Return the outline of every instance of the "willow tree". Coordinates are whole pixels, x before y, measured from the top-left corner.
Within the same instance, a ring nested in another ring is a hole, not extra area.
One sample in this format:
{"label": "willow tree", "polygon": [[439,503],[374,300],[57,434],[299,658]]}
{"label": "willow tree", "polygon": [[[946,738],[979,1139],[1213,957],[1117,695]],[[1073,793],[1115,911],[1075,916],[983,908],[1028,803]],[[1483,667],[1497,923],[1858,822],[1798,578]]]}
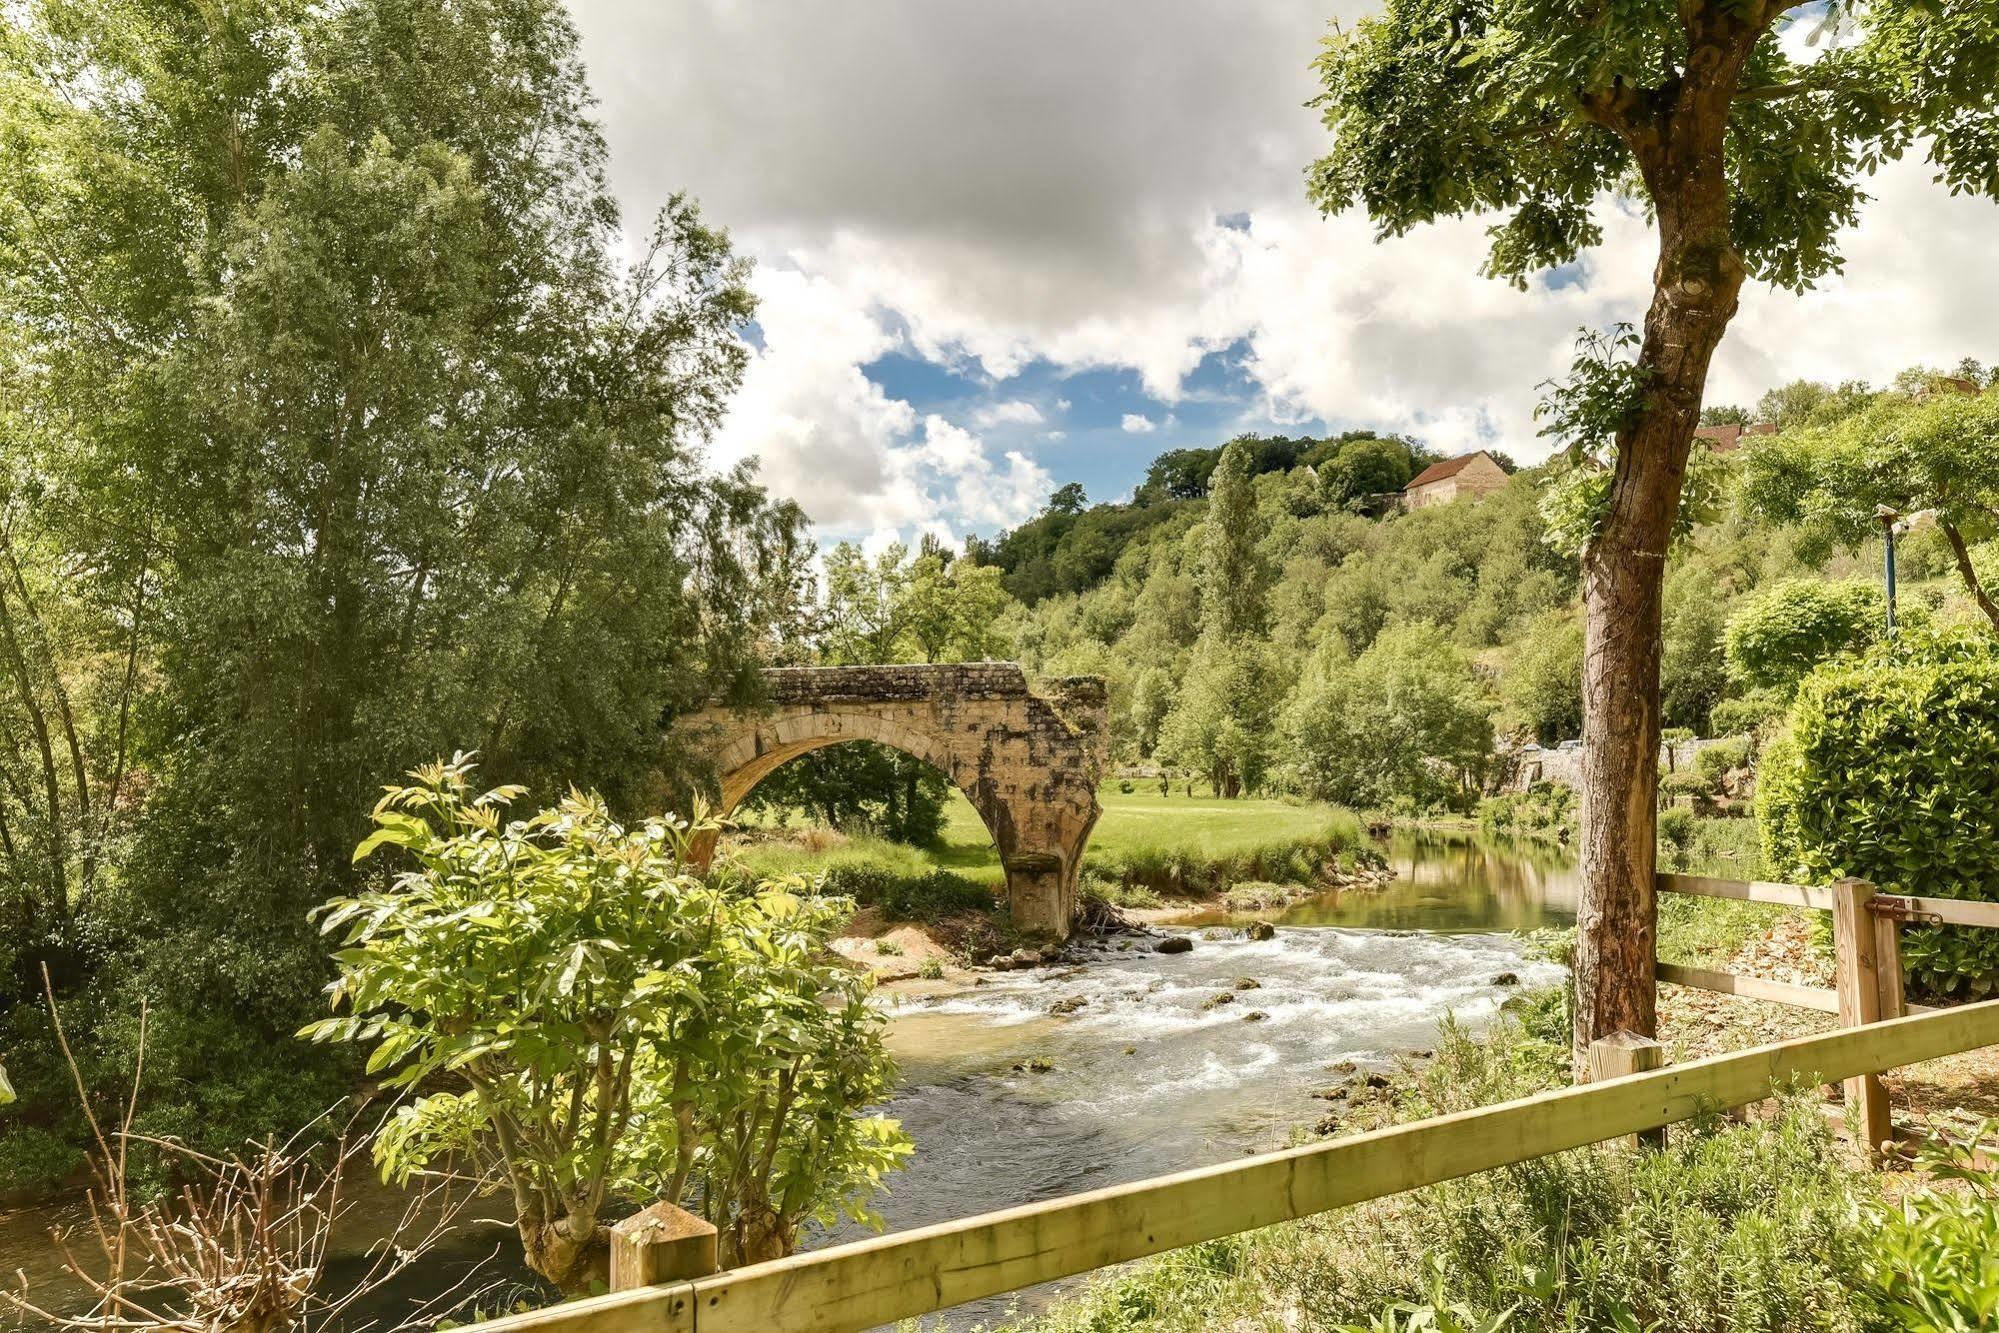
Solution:
{"label": "willow tree", "polygon": [[[1798,291],[1842,267],[1837,234],[1858,219],[1867,175],[1913,149],[1927,154],[1938,182],[1954,191],[1999,192],[1999,7],[1985,0],[1835,0],[1831,7],[1780,0],[1632,0],[1617,4],[1530,0],[1390,0],[1381,14],[1329,35],[1316,65],[1325,90],[1316,102],[1335,143],[1309,170],[1309,193],[1327,213],[1362,206],[1386,238],[1442,217],[1497,213],[1485,273],[1524,287],[1531,273],[1574,260],[1603,238],[1599,214],[1615,195],[1642,200],[1658,234],[1653,294],[1624,393],[1600,400],[1611,468],[1582,558],[1587,620],[1584,678],[1583,885],[1575,966],[1577,1048],[1614,1029],[1655,1030],[1655,800],[1663,568],[1710,364],[1749,278]],[[1829,40],[1804,44],[1800,20]]]}

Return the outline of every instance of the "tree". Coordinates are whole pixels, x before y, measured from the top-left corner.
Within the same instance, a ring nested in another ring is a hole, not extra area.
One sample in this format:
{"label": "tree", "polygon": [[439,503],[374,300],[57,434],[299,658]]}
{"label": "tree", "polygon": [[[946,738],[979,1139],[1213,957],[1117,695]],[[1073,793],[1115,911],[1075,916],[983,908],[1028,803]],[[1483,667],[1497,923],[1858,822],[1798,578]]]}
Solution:
{"label": "tree", "polygon": [[1271,771],[1278,742],[1277,717],[1285,686],[1274,654],[1268,645],[1252,640],[1205,640],[1196,648],[1189,671],[1174,696],[1171,709],[1161,725],[1155,753],[1165,764],[1207,778],[1217,796],[1233,799],[1260,790]]}
{"label": "tree", "polygon": [[1306,792],[1320,799],[1363,806],[1382,805],[1401,798],[1422,806],[1462,806],[1475,799],[1494,745],[1490,713],[1482,684],[1468,658],[1435,626],[1417,623],[1387,629],[1365,653],[1350,661],[1334,640],[1316,656],[1283,716],[1283,732],[1299,782]]}
{"label": "tree", "polygon": [[[293,1128],[233,1079],[270,1090],[268,1044],[296,1025],[326,969],[302,923],[304,906],[353,885],[348,856],[378,775],[472,742],[502,777],[585,782],[629,808],[691,772],[662,772],[661,718],[752,689],[775,578],[796,572],[800,513],[769,501],[744,470],[715,474],[702,453],[747,360],[738,332],[753,310],[744,265],[686,199],[628,230],[619,220],[567,13],[549,0],[357,0],[336,6],[279,0],[251,6],[21,5],[0,34],[0,517],[11,652],[0,646],[0,723],[54,757],[0,758],[0,852],[46,890],[14,944],[21,964],[46,958],[65,994],[99,979],[164,999],[148,1068],[191,1089],[185,1125],[234,1137]],[[208,1098],[251,1122],[215,1126]]]}
{"label": "tree", "polygon": [[1583,628],[1579,618],[1567,609],[1546,612],[1531,622],[1512,650],[1512,657],[1504,677],[1503,694],[1512,717],[1531,731],[1537,741],[1548,746],[1578,735],[1582,721]]}
{"label": "tree", "polygon": [[1256,501],[1249,443],[1239,439],[1224,449],[1213,477],[1201,548],[1201,597],[1203,636],[1212,640],[1232,642],[1261,631],[1266,573],[1257,550]]}
{"label": "tree", "polygon": [[1400,491],[1421,468],[1407,442],[1398,439],[1366,438],[1352,441],[1342,446],[1337,454],[1320,467],[1320,476],[1328,504],[1339,507],[1354,504],[1372,496]]}
{"label": "tree", "polygon": [[1006,656],[1011,646],[999,624],[1014,600],[1005,590],[1000,569],[964,561],[949,562],[940,552],[920,554],[902,574],[890,613],[898,631],[896,643],[909,645],[923,662],[987,660]]}
{"label": "tree", "polygon": [[721,1233],[723,1263],[734,1266],[789,1254],[803,1219],[871,1218],[866,1201],[911,1149],[894,1122],[860,1113],[893,1090],[896,1071],[880,1040],[885,1019],[866,1004],[867,982],[829,961],[828,943],[854,905],[810,896],[800,880],[747,885],[688,867],[689,825],[653,821],[627,828],[597,798],[572,792],[558,807],[503,823],[517,786],[473,795],[464,755],[386,793],[356,862],[385,846],[401,847],[416,863],[390,884],[328,902],[320,925],[341,938],[333,1016],[308,1025],[302,1036],[370,1044],[368,1071],[418,1093],[379,1132],[374,1153],[386,1176],[405,1180],[462,1154],[492,1172],[511,1195],[528,1265],[566,1290],[578,1291],[607,1272],[607,1210],[617,1198],[663,1199],[702,1211]]}
{"label": "tree", "polygon": [[1999,631],[1999,600],[1986,585],[1973,558],[1970,544],[1999,534],[1999,391],[1973,395],[1945,391],[1919,397],[1885,394],[1865,410],[1830,425],[1787,434],[1752,452],[1745,464],[1744,500],[1776,521],[1800,527],[1802,554],[1821,555],[1836,547],[1853,548],[1880,534],[1882,507],[1901,515],[1929,514],[1948,543],[1961,581],[1981,613]]}
{"label": "tree", "polygon": [[1700,425],[1705,427],[1731,425],[1746,426],[1750,425],[1752,420],[1747,410],[1739,406],[1730,404],[1714,404],[1703,407],[1700,416]]}
{"label": "tree", "polygon": [[1659,238],[1653,290],[1626,402],[1611,427],[1610,474],[1582,561],[1587,621],[1582,859],[1574,1006],[1577,1065],[1589,1041],[1620,1029],[1655,1032],[1655,808],[1663,562],[1711,362],[1749,277],[1799,289],[1838,267],[1837,234],[1859,216],[1861,176],[1920,142],[1950,189],[1999,188],[1999,140],[1987,131],[1999,101],[1999,16],[1990,5],[1836,4],[1830,18],[1846,30],[1808,62],[1794,60],[1779,37],[1789,22],[1826,22],[1788,0],[1685,0],[1682,4],[1584,9],[1556,0],[1391,0],[1383,13],[1328,36],[1317,64],[1332,149],[1309,170],[1310,193],[1327,212],[1363,206],[1388,236],[1441,217],[1507,211],[1494,227],[1486,272],[1524,286],[1530,273],[1573,260],[1602,237],[1594,212],[1614,190],[1643,195]]}
{"label": "tree", "polygon": [[1168,762],[1208,775],[1218,794],[1232,798],[1260,786],[1268,769],[1274,711],[1283,689],[1267,646],[1255,640],[1263,628],[1265,572],[1258,548],[1252,441],[1241,437],[1224,448],[1213,473],[1207,514],[1195,538],[1198,542],[1201,634],[1188,677],[1181,685],[1160,731],[1158,749]]}
{"label": "tree", "polygon": [[1758,420],[1772,424],[1782,433],[1813,424],[1826,424],[1837,420],[1866,405],[1872,399],[1872,390],[1862,381],[1846,381],[1835,387],[1821,382],[1800,379],[1767,391],[1759,399],[1756,414]]}
{"label": "tree", "polygon": [[1060,487],[1051,495],[1044,512],[1059,514],[1072,515],[1082,512],[1086,506],[1087,498],[1083,485],[1078,482],[1070,482]]}
{"label": "tree", "polygon": [[1860,651],[1876,640],[1884,624],[1883,596],[1873,583],[1857,579],[1832,584],[1812,579],[1790,579],[1765,587],[1750,595],[1726,623],[1725,654],[1731,673],[1752,687],[1774,687],[1788,692],[1818,664],[1841,654]]}

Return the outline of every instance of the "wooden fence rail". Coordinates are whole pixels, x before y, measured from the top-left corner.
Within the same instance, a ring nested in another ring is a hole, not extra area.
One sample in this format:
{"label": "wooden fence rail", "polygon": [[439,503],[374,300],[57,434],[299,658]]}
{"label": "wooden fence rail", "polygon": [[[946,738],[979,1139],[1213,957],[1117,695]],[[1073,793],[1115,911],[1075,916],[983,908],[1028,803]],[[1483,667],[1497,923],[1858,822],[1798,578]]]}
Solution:
{"label": "wooden fence rail", "polygon": [[[1829,912],[1834,936],[1835,989],[1812,987],[1660,961],[1656,966],[1659,981],[1836,1014],[1845,1026],[1936,1011],[1906,1000],[1899,935],[1905,923],[1999,928],[1999,903],[1881,894],[1865,881],[1847,880],[1824,887],[1761,882],[1742,882],[1664,873],[1657,876],[1658,891],[1758,902]],[[1872,1150],[1898,1137],[1881,1078],[1871,1073],[1849,1078],[1844,1093],[1856,1137]]]}
{"label": "wooden fence rail", "polygon": [[1845,1081],[1999,1042],[1999,1000],[1841,1029],[1487,1107],[865,1240],[682,1282],[638,1288],[483,1324],[492,1333],[821,1333],[863,1329],[1137,1258],[1676,1123],[1702,1112],[1752,1104],[1791,1084]]}

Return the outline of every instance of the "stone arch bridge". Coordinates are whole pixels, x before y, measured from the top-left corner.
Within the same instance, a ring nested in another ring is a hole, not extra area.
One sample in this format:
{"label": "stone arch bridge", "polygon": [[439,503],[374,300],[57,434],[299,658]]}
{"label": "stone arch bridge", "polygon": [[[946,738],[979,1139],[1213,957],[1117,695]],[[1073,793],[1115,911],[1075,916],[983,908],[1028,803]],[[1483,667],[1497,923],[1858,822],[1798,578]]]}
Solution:
{"label": "stone arch bridge", "polygon": [[769,669],[763,673],[768,703],[756,712],[710,707],[677,721],[674,734],[713,766],[723,815],[730,814],[762,779],[793,757],[847,741],[872,741],[903,751],[946,773],[979,812],[1001,855],[1012,916],[1020,928],[1065,937],[1070,931],[1081,855],[1099,811],[1095,793],[1104,768],[1107,710],[1104,682],[1091,676],[1055,680],[1037,694],[1015,663]]}

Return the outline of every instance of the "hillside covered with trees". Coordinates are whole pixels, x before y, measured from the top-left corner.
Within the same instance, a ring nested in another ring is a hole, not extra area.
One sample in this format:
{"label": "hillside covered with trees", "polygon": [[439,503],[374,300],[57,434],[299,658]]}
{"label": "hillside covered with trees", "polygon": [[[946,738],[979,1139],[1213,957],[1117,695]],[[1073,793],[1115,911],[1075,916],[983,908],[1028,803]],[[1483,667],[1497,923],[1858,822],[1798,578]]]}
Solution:
{"label": "hillside covered with trees", "polygon": [[[1504,489],[1487,499],[1384,514],[1375,494],[1403,483],[1427,457],[1418,446],[1364,436],[1321,442],[1246,438],[1226,451],[1163,454],[1129,503],[1082,507],[1072,490],[1023,527],[971,546],[968,558],[996,565],[1018,600],[1003,627],[1019,657],[1043,674],[1102,674],[1110,683],[1117,755],[1127,763],[1164,765],[1229,790],[1293,791],[1358,804],[1466,805],[1477,796],[1502,742],[1552,744],[1579,735],[1582,642],[1575,558],[1561,551],[1559,497],[1569,458],[1515,472]],[[1928,387],[1948,377],[1992,384],[1992,373],[1970,361],[1946,375],[1916,369],[1886,388],[1797,382],[1770,390],[1753,410],[1717,408],[1714,419],[1771,421],[1779,432],[1710,458],[1713,485],[1668,562],[1662,678],[1664,725],[1704,736],[1750,731],[1781,714],[1798,679],[1820,659],[1869,645],[1883,630],[1879,503],[1921,516],[1898,542],[1903,624],[1978,622],[1999,551],[1992,541],[1993,484],[1969,463],[1990,436],[1993,397]],[[1931,423],[1934,440],[1898,453],[1867,444],[1901,422]],[[1960,524],[1937,508],[1950,485],[1972,513]],[[1343,463],[1353,451],[1394,465],[1365,475]]]}

